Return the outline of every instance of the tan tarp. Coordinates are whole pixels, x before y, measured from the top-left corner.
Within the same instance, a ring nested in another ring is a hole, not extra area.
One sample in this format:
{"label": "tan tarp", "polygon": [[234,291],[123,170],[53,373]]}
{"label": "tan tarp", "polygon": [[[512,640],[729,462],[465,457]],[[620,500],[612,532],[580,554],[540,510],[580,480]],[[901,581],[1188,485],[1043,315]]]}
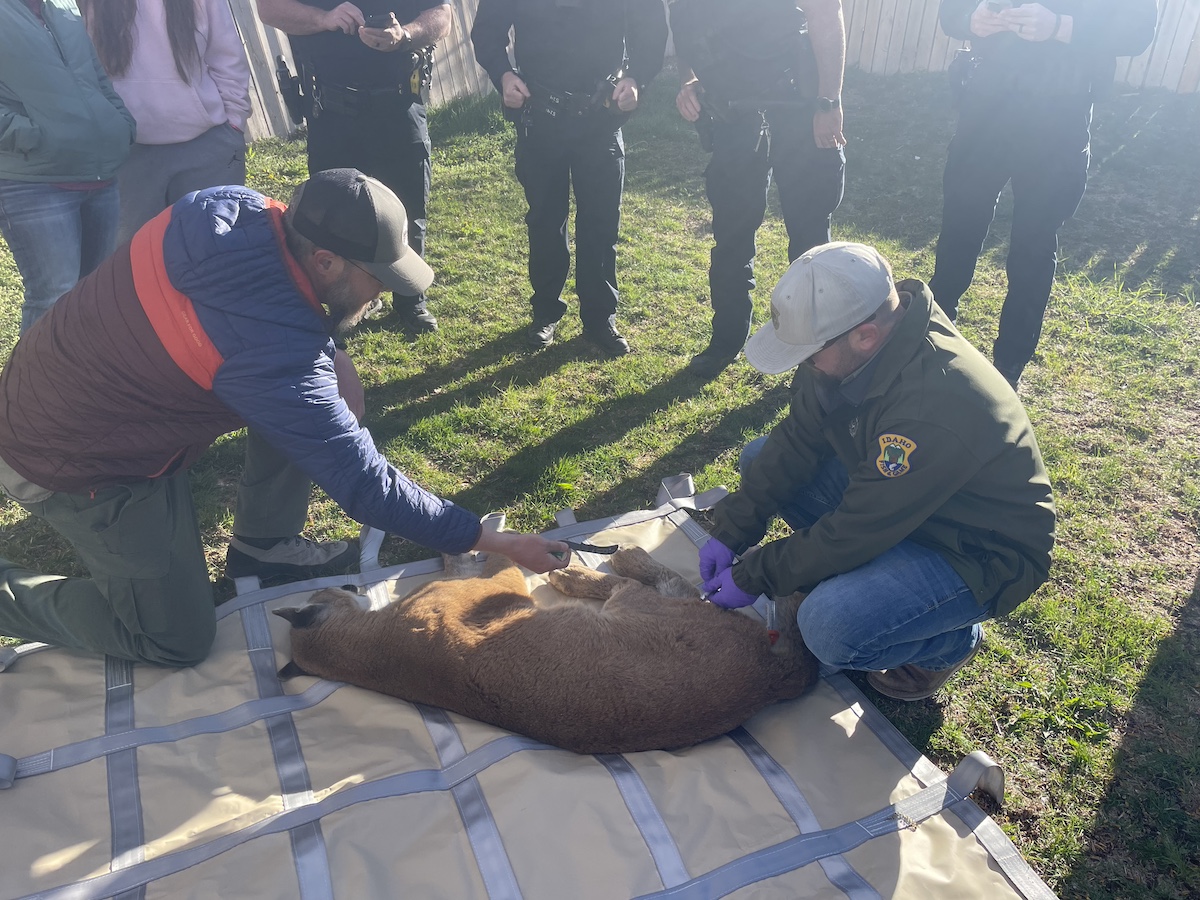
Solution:
{"label": "tan tarp", "polygon": [[[313,586],[246,593],[221,607],[216,649],[206,662],[185,672],[129,667],[54,650],[24,656],[0,674],[0,748],[18,777],[0,796],[0,897],[100,897],[193,898],[501,898],[605,900],[646,896],[768,898],[991,898],[1051,895],[995,826],[965,795],[975,784],[948,791],[943,775],[910,748],[846,678],[835,676],[798,701],[769,708],[736,733],[683,752],[589,758],[550,748],[467,719],[353,688],[301,677],[280,685],[273,673],[288,660],[287,623],[266,611],[303,602]],[[683,512],[666,508],[613,519],[593,542],[638,544],[697,582],[695,527]],[[394,570],[370,592],[376,604],[437,576],[433,562]],[[558,599],[544,578],[534,578],[539,601]],[[566,537],[588,536],[583,525],[558,530]]]}

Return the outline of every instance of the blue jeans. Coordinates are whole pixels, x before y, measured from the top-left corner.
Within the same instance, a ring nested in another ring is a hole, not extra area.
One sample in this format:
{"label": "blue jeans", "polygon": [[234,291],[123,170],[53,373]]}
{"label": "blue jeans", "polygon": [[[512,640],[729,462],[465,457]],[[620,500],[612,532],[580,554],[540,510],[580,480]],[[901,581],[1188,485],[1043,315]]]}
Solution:
{"label": "blue jeans", "polygon": [[[807,646],[823,665],[823,669],[885,670],[912,663],[931,670],[946,669],[962,660],[983,637],[981,622],[994,617],[994,605],[981,606],[963,580],[938,552],[906,539],[858,568],[822,581],[805,597],[796,618]],[[780,516],[794,528],[805,528],[837,507],[849,479],[842,462],[832,457],[809,484],[781,505]],[[765,436],[744,447],[739,463],[743,475],[764,444]]]}
{"label": "blue jeans", "polygon": [[95,190],[65,190],[51,183],[35,183],[0,179],[0,230],[12,253],[25,288],[20,331],[22,335],[64,294],[73,288],[78,281],[97,267],[115,249],[119,208],[118,190],[115,183]]}

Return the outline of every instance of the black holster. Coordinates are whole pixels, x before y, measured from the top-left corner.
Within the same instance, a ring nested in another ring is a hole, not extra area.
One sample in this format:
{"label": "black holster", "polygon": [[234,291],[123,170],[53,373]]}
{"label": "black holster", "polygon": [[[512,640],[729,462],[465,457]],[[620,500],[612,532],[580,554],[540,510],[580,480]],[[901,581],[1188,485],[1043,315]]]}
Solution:
{"label": "black holster", "polygon": [[312,112],[312,103],[311,86],[309,91],[303,91],[303,78],[292,73],[284,57],[279,55],[276,61],[276,74],[278,87],[290,117],[295,125],[299,126]]}

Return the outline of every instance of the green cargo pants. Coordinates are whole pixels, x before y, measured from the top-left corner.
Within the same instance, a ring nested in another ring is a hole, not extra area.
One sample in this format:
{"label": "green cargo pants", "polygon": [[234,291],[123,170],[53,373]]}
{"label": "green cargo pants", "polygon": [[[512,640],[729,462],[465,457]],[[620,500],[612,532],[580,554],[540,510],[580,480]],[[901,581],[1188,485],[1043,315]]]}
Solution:
{"label": "green cargo pants", "polygon": [[[41,574],[0,559],[0,634],[165,666],[191,666],[206,658],[215,636],[213,593],[186,471],[164,477],[110,488],[92,494],[54,493],[43,501],[23,504],[29,512],[46,520],[70,542],[92,578],[69,578]],[[299,535],[305,523],[311,485],[306,476],[260,438],[250,432],[235,521],[235,532],[248,538]]]}

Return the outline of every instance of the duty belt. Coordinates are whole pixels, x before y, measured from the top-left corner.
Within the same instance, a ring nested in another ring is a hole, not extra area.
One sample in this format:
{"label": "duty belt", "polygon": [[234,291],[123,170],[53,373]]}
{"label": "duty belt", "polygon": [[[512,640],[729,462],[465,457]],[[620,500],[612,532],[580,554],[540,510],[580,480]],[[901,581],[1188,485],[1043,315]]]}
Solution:
{"label": "duty belt", "polygon": [[529,103],[533,111],[554,118],[562,116],[579,117],[597,111],[597,106],[594,94],[574,93],[549,88],[532,81],[526,81],[531,95]]}
{"label": "duty belt", "polygon": [[389,99],[400,98],[409,102],[417,102],[422,98],[413,94],[407,83],[380,88],[360,88],[340,85],[317,79],[314,85],[313,94],[314,115],[319,116],[322,111],[348,116],[360,116],[383,108]]}

